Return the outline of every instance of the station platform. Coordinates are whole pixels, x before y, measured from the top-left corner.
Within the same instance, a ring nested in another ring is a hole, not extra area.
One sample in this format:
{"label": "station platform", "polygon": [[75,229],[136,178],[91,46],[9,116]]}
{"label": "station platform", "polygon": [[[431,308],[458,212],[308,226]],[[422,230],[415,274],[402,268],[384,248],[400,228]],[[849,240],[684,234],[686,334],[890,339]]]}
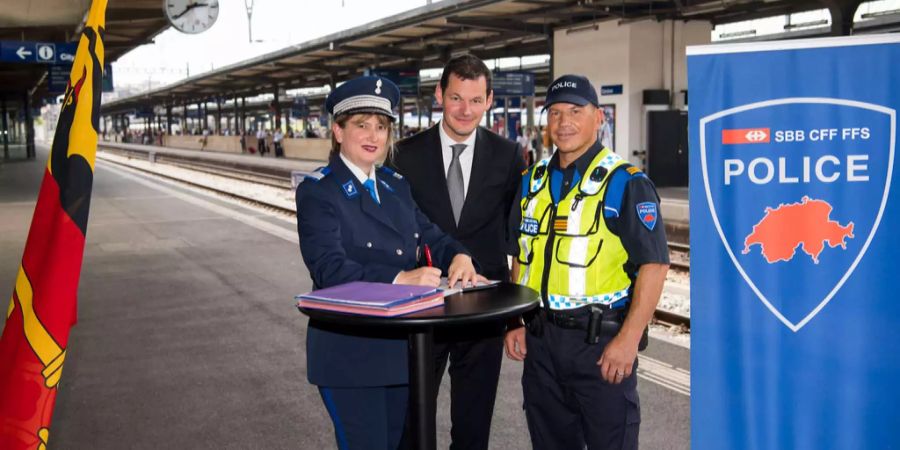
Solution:
{"label": "station platform", "polygon": [[0,143],[0,165],[7,163],[26,159],[26,148],[25,144],[21,143],[10,143],[7,148],[6,154],[8,154],[8,159],[5,158],[3,147],[2,143]]}
{"label": "station platform", "polygon": [[[78,322],[72,332],[50,434],[50,449],[176,448],[267,448],[316,449],[334,448],[332,426],[316,388],[306,381],[305,348],[306,318],[295,309],[293,295],[311,290],[311,282],[298,250],[295,219],[233,201],[165,179],[139,173],[98,159],[79,293]],[[639,384],[643,414],[641,449],[689,449],[689,396],[669,386],[665,373],[687,378],[690,365],[688,349],[653,339],[641,362],[647,371]],[[46,162],[48,147],[39,145],[36,159],[0,164],[0,293],[11,294]],[[504,359],[492,430],[492,449],[531,448],[522,409],[521,364]],[[449,447],[449,377],[445,376],[438,403],[438,448]],[[289,167],[307,167],[308,162],[234,155],[227,157]]]}
{"label": "station platform", "polygon": [[296,170],[309,172],[326,164],[326,161],[283,158],[277,158],[270,156],[260,156],[256,154],[193,150],[159,146],[101,141],[98,146],[102,149],[110,149],[135,153],[145,155],[165,155],[201,161],[224,163],[233,167],[248,170],[253,170],[269,174],[280,174],[290,178],[290,172]]}

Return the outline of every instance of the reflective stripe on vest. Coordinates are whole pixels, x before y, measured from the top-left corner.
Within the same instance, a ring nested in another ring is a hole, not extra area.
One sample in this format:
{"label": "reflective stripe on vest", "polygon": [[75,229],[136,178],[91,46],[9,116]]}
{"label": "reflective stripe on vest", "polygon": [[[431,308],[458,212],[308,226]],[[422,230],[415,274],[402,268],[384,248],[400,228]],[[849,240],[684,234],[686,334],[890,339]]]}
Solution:
{"label": "reflective stripe on vest", "polygon": [[[570,309],[592,304],[610,305],[626,297],[631,282],[623,267],[628,257],[620,239],[607,228],[602,211],[602,202],[608,180],[615,169],[627,162],[607,149],[603,149],[594,159],[579,183],[557,205],[555,213],[547,182],[549,158],[538,162],[530,175],[528,195],[522,198],[522,221],[520,225],[519,283],[546,294],[549,307],[556,309]],[[542,289],[541,283],[545,270],[549,270],[546,289]],[[552,244],[549,261],[545,261],[548,242]],[[596,169],[600,175],[593,175]]]}

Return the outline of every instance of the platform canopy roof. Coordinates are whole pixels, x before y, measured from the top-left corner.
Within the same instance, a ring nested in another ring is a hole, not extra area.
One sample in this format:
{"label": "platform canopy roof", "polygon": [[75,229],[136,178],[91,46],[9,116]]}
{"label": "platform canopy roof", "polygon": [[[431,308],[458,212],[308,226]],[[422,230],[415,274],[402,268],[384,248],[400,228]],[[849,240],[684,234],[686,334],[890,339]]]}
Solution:
{"label": "platform canopy roof", "polygon": [[[0,41],[77,42],[91,4],[90,0],[8,0],[0,10]],[[106,15],[105,54],[106,62],[111,62],[138,46],[152,42],[152,38],[169,27],[163,11],[161,0],[109,0]],[[0,94],[7,96],[18,96],[27,91],[32,91],[39,97],[46,92],[47,65],[0,62]]]}
{"label": "platform canopy roof", "polygon": [[[367,68],[408,70],[440,67],[453,55],[468,52],[487,60],[498,58],[552,53],[552,36],[555,29],[604,20],[613,20],[626,23],[643,20],[702,20],[717,24],[823,8],[826,1],[841,3],[856,0],[673,0],[669,1],[619,0],[443,0],[354,28],[329,35],[188,78],[178,82],[137,95],[117,100],[104,105],[104,112],[108,114],[126,113],[139,108],[166,104],[174,105],[219,99],[224,100],[273,92],[277,90],[332,85],[359,75]],[[548,83],[549,70],[537,77],[538,87]]]}

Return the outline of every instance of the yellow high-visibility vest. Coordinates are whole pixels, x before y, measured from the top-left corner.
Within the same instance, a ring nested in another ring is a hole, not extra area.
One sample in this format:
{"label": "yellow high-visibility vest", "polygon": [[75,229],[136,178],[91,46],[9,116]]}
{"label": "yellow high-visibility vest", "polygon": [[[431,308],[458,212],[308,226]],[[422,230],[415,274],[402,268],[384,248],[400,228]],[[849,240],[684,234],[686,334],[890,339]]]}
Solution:
{"label": "yellow high-visibility vest", "polygon": [[521,201],[522,219],[520,223],[518,283],[541,292],[551,309],[572,309],[591,304],[610,305],[627,296],[631,281],[624,268],[628,255],[619,237],[609,230],[604,220],[603,201],[609,179],[615,170],[627,162],[605,147],[592,161],[579,183],[555,206],[549,188],[548,158],[537,162],[527,179],[528,189]]}

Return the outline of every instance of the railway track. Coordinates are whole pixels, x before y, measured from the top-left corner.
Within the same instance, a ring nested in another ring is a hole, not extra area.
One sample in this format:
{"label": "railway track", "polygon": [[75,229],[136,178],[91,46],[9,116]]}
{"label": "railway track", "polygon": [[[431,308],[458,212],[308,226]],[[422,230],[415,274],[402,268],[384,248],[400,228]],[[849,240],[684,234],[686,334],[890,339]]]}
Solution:
{"label": "railway track", "polygon": [[676,270],[686,272],[690,272],[690,249],[688,244],[670,241],[668,244],[670,252],[670,267]]}
{"label": "railway track", "polygon": [[[180,160],[176,161],[168,160],[161,160],[157,158],[157,163],[163,163],[186,169],[250,183],[258,183],[280,188],[290,189],[290,181],[275,175],[254,173],[250,171],[224,166]],[[248,196],[215,188],[202,183],[181,177],[168,175],[155,171],[105,158],[108,163],[182,183],[207,191],[235,199],[247,204],[259,207],[264,209],[293,217],[297,212],[293,209]],[[654,323],[661,324],[678,330],[682,332],[690,332],[690,318],[662,309],[657,309],[654,314]],[[676,270],[689,271],[689,246],[685,244],[670,242],[669,247],[674,254],[670,265]],[[132,152],[114,151],[110,153],[133,157]]]}
{"label": "railway track", "polygon": [[690,332],[690,317],[685,316],[669,311],[658,309],[654,313],[654,323],[664,325],[676,329],[681,332]]}

